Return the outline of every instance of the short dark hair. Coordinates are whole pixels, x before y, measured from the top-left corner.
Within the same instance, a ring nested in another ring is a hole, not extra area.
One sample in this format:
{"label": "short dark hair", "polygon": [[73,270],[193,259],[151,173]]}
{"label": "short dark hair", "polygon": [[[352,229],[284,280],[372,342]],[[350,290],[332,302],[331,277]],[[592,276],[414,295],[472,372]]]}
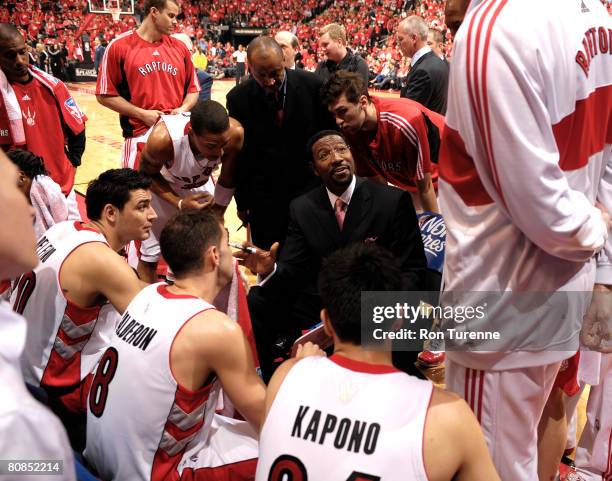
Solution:
{"label": "short dark hair", "polygon": [[14,149],[6,153],[8,158],[17,166],[19,170],[23,171],[28,178],[33,179],[40,174],[44,176],[49,175],[46,169],[42,158],[29,151],[21,149]]}
{"label": "short dark hair", "polygon": [[222,227],[219,217],[207,210],[188,210],[180,212],[168,221],[161,233],[159,241],[162,255],[176,278],[180,278],[192,272],[196,272],[203,267],[203,253],[210,246],[219,244],[222,237]]}
{"label": "short dark hair", "polygon": [[152,8],[154,7],[160,11],[166,8],[167,2],[172,2],[179,6],[178,0],[145,0],[144,7],[144,15],[145,17],[149,15]]}
{"label": "short dark hair", "polygon": [[316,133],[308,139],[306,146],[307,151],[311,159],[311,160],[315,160],[314,159],[313,147],[316,142],[322,138],[329,136],[337,136],[341,138],[348,144],[346,137],[339,131],[328,129],[327,130],[323,130]]}
{"label": "short dark hair", "polygon": [[92,220],[100,220],[105,205],[110,204],[121,210],[129,200],[132,191],[142,189],[146,190],[150,188],[152,180],[139,172],[129,168],[123,168],[121,169],[113,169],[105,171],[89,183],[86,195],[86,208],[88,218]]}
{"label": "short dark hair", "polygon": [[17,36],[22,36],[20,31],[18,29],[14,24],[6,23],[0,23],[0,41],[4,41],[11,40]]}
{"label": "short dark hair", "polygon": [[321,100],[325,105],[329,105],[337,100],[343,93],[349,102],[356,104],[361,96],[364,95],[370,99],[366,83],[361,76],[355,73],[341,70],[331,75],[328,81],[321,87],[320,94]]}
{"label": "short dark hair", "polygon": [[207,133],[220,134],[226,131],[230,127],[229,116],[226,110],[220,103],[213,100],[204,100],[196,103],[191,112],[191,127],[196,135],[201,136]]}
{"label": "short dark hair", "polygon": [[341,341],[361,345],[361,291],[398,291],[403,289],[402,272],[398,260],[387,250],[374,244],[368,243],[358,243],[336,251],[324,260],[319,276],[318,288],[322,301],[323,307],[327,309],[332,326],[338,337]]}

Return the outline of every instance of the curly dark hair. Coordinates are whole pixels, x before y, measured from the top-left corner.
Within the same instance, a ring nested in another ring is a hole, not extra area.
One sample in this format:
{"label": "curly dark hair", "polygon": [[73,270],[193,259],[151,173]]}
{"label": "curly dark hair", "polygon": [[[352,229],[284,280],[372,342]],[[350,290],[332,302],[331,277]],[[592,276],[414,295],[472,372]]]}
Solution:
{"label": "curly dark hair", "polygon": [[6,153],[8,158],[17,166],[19,170],[23,171],[28,178],[33,179],[39,175],[49,175],[44,165],[44,162],[42,158],[29,151],[21,149],[14,149]]}

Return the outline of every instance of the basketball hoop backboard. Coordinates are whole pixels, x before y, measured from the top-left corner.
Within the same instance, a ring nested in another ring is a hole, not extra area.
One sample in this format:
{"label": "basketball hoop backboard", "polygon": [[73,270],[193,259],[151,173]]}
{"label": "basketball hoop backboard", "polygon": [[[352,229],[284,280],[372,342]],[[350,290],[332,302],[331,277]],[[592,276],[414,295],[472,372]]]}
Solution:
{"label": "basketball hoop backboard", "polygon": [[88,0],[88,4],[90,13],[99,14],[110,14],[114,21],[118,21],[121,15],[134,15],[134,0]]}

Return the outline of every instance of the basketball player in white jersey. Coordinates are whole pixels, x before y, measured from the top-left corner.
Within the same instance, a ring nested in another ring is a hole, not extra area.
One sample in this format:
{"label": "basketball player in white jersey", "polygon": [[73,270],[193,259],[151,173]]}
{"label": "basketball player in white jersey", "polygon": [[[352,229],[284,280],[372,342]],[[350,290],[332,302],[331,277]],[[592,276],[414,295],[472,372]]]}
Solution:
{"label": "basketball player in white jersey", "polygon": [[[166,223],[178,210],[201,209],[210,206],[214,202],[218,210],[223,212],[231,200],[233,193],[233,180],[234,161],[242,147],[244,132],[239,122],[229,117],[224,107],[216,101],[208,100],[196,104],[191,113],[165,116],[150,130],[139,159],[140,171],[152,178],[153,205],[159,217],[153,222],[152,235],[141,245],[141,255],[138,265],[138,271],[141,279],[151,282],[156,282],[156,270],[160,255],[158,236]],[[216,187],[210,175],[221,162],[223,167]]]}
{"label": "basketball player in white jersey", "polygon": [[116,317],[102,309],[108,301],[117,312],[124,312],[129,302],[144,285],[118,253],[129,241],[147,239],[155,213],[151,206],[150,180],[132,169],[118,169],[105,172],[89,184],[86,201],[89,222],[68,221],[53,225],[38,242],[37,251],[40,262],[33,271],[23,275],[17,282],[11,297],[12,308],[28,320],[28,334],[21,363],[26,381],[47,391],[50,405],[62,418],[83,414],[88,385],[85,381],[105,347]]}
{"label": "basketball player in white jersey", "polygon": [[478,424],[466,403],[453,394],[434,387],[432,383],[407,375],[393,367],[389,341],[388,350],[365,350],[361,345],[361,291],[394,291],[402,289],[401,272],[398,262],[390,253],[373,244],[356,244],[329,255],[318,278],[324,308],[321,315],[326,331],[334,340],[334,354],[329,358],[319,356],[285,362],[273,375],[266,396],[266,417],[261,433],[256,481],[280,481],[285,479],[342,480],[482,481],[499,481]]}
{"label": "basketball player in white jersey", "polygon": [[[610,51],[612,20],[599,0],[569,2],[514,0],[473,0],[455,38],[446,120],[440,157],[439,204],[447,226],[447,246],[444,270],[444,290],[452,292],[560,293],[571,292],[567,303],[548,302],[539,309],[514,310],[509,293],[487,316],[485,322],[469,320],[462,327],[473,332],[496,330],[491,324],[509,329],[500,333],[504,343],[489,349],[481,344],[471,353],[449,347],[445,374],[447,387],[467,399],[479,418],[496,467],[502,479],[553,479],[563,451],[563,435],[545,416],[560,399],[550,397],[561,364],[578,350],[581,325],[594,289],[608,291],[612,286],[612,240],[609,235],[612,206],[612,154],[610,130],[612,123],[612,59]],[[542,438],[561,440],[553,457],[538,450],[538,444],[552,446]],[[456,7],[449,24],[453,29],[460,17],[460,1],[447,4]],[[471,305],[481,304],[483,294],[472,294]],[[457,327],[452,319],[442,323],[442,329]]]}
{"label": "basketball player in white jersey", "polygon": [[[63,474],[61,479],[71,481],[75,479],[72,452],[64,429],[57,418],[30,395],[25,386],[23,377],[20,371],[19,360],[25,342],[26,332],[26,320],[11,310],[9,304],[0,300],[0,393],[0,430],[3,434],[0,438],[0,449],[3,459],[10,460],[32,459],[37,460],[63,460]],[[32,222],[34,215],[33,209],[17,186],[19,176],[16,167],[0,151],[0,170],[4,173],[0,178],[0,278],[14,278],[35,266],[38,261],[36,254],[34,233]],[[50,470],[48,475],[41,474],[43,480],[60,479],[56,471]]]}
{"label": "basketball player in white jersey", "polygon": [[[158,283],[146,287],[131,302],[112,336],[110,346],[102,357],[92,384],[88,404],[86,457],[103,479],[160,481],[179,478],[190,479],[248,479],[254,476],[257,453],[256,431],[263,421],[265,388],[255,370],[249,345],[239,325],[213,307],[212,301],[233,276],[232,252],[228,244],[228,232],[211,211],[189,210],[178,214],[167,223],[160,237],[161,251],[176,279],[174,284]],[[238,421],[215,414],[220,385],[247,422]]]}

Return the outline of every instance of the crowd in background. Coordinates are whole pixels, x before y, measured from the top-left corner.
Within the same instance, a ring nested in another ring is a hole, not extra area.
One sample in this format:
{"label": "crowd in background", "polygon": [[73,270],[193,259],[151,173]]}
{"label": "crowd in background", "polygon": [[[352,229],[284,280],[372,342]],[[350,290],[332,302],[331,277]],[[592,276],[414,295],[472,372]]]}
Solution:
{"label": "crowd in background", "polygon": [[[434,28],[441,31],[445,39],[446,56],[450,56],[451,36],[444,24],[443,2],[439,0],[423,0],[415,3],[409,0],[361,0],[357,2],[346,0],[284,0],[280,2],[269,0],[254,0],[248,3],[234,0],[209,1],[183,1],[177,30],[187,33],[195,42],[200,68],[207,71],[216,78],[233,77],[235,73],[235,60],[232,56],[239,45],[221,41],[223,28],[240,27],[264,27],[274,32],[284,30],[294,33],[299,40],[298,66],[313,72],[324,55],[318,48],[319,30],[326,24],[340,20],[346,29],[350,48],[365,58],[369,67],[372,87],[399,89],[409,70],[409,59],[402,57],[393,33],[399,21],[411,12],[419,14]],[[40,7],[34,8],[33,0],[25,2],[9,2],[0,8],[0,22],[10,22],[21,28],[31,47],[31,63],[62,79],[71,80],[72,65],[83,60],[90,48],[92,61],[98,58],[96,70],[105,46],[118,35],[137,26],[142,19],[142,0],[134,1],[134,15],[122,15],[117,22],[109,15],[90,14],[90,11],[104,8],[100,0],[60,0],[49,2],[36,2]],[[123,10],[130,10],[130,1],[124,0]],[[83,36],[90,44],[83,44]]]}

